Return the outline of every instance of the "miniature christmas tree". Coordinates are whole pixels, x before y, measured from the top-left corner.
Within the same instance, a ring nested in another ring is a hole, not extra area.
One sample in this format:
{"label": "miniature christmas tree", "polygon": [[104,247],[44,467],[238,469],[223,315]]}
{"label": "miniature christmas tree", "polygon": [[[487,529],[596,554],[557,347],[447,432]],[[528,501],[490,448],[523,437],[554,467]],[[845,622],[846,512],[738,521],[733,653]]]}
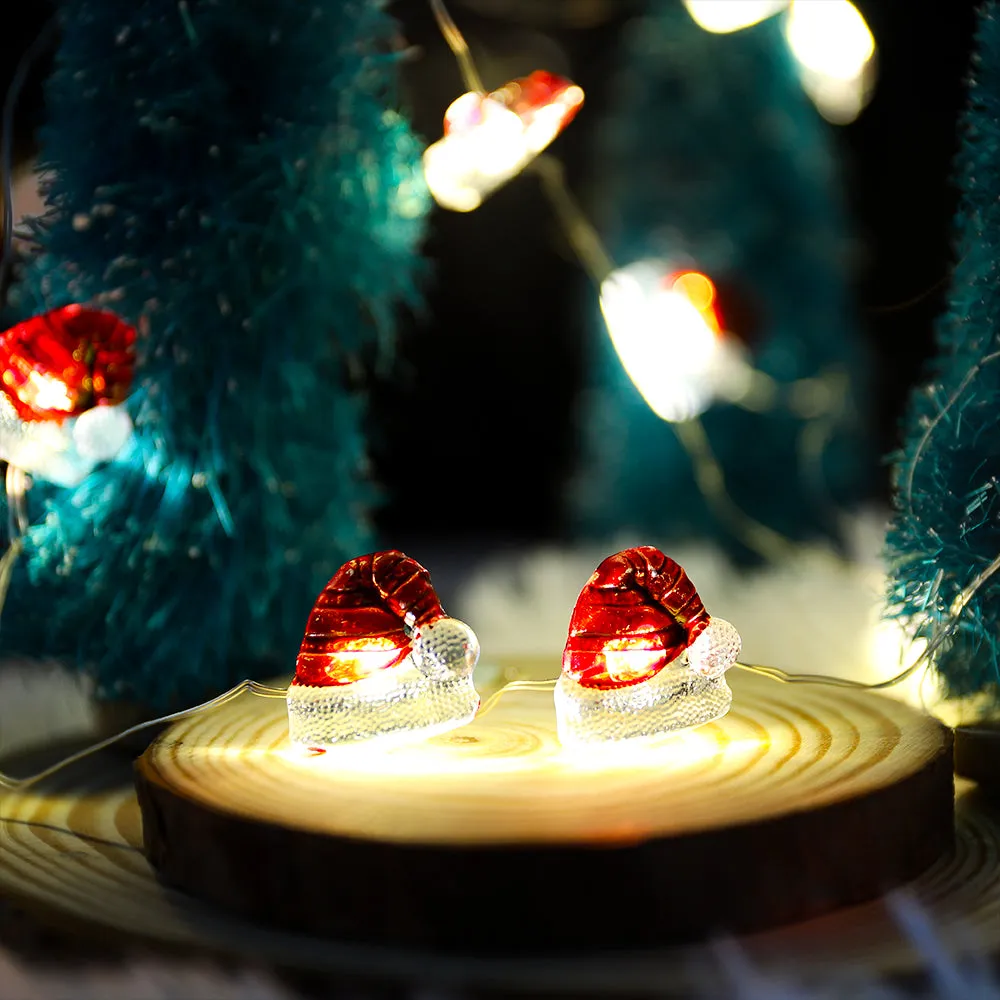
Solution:
{"label": "miniature christmas tree", "polygon": [[[695,269],[709,276],[717,286],[723,321],[747,346],[752,364],[785,387],[801,379],[829,376],[828,386],[850,385],[840,413],[815,422],[781,404],[756,413],[718,402],[701,418],[733,499],[743,511],[791,539],[835,533],[835,508],[864,496],[875,461],[862,436],[856,401],[864,395],[864,361],[851,314],[845,275],[847,245],[827,127],[802,91],[778,17],[729,35],[702,31],[678,0],[652,0],[648,15],[628,25],[612,114],[601,134],[597,217],[612,257],[619,267],[654,258],[677,270]],[[651,410],[620,364],[601,320],[595,324],[583,408],[581,469],[570,502],[580,532],[599,536],[630,528],[661,538],[709,537],[741,556],[747,551],[704,499],[693,474],[692,462],[670,425]]]}
{"label": "miniature christmas tree", "polygon": [[48,121],[40,139],[51,214],[37,229],[41,252],[27,267],[15,305],[22,316],[70,302],[99,303],[141,329],[135,387],[128,403],[136,434],[120,456],[71,489],[36,482],[29,495],[31,522],[3,617],[3,649],[65,657],[94,674],[102,697],[135,699],[159,710],[186,705],[260,669],[290,669],[314,598],[338,565],[370,545],[367,512],[376,496],[367,478],[363,399],[355,375],[390,354],[396,304],[415,300],[416,252],[427,202],[420,169],[421,147],[395,109],[396,27],[377,0],[319,0],[305,5],[281,0],[63,0],[58,7],[62,36],[47,94]]}
{"label": "miniature christmas tree", "polygon": [[956,170],[961,195],[956,221],[956,261],[946,311],[937,328],[938,351],[925,384],[914,393],[904,427],[904,443],[895,465],[895,515],[888,536],[890,610],[916,634],[934,646],[934,663],[948,693],[959,696],[981,692],[1000,697],[1000,631],[1000,577],[993,576],[1000,563],[1000,499],[997,494],[1000,477],[1000,287],[996,281],[1000,256],[1000,23],[996,1],[990,0],[980,10],[969,94]]}

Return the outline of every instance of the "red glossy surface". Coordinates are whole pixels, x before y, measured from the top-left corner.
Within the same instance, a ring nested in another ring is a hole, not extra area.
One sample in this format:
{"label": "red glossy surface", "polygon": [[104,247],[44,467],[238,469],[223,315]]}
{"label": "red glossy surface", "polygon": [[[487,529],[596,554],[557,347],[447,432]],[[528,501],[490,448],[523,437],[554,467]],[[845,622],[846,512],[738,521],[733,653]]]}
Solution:
{"label": "red glossy surface", "polygon": [[[575,86],[572,81],[547,71],[537,70],[525,77],[514,80],[495,95],[501,98],[508,107],[522,118],[530,117],[534,112],[557,101],[570,88]],[[566,103],[563,108],[562,128],[572,120],[582,105],[582,99],[575,103]]]}
{"label": "red glossy surface", "polygon": [[[511,81],[501,88],[485,96],[470,92],[457,99],[447,110],[444,120],[444,135],[471,130],[487,119],[489,108],[499,105],[517,114],[525,125],[529,124],[540,109],[553,106],[559,109],[558,131],[562,130],[575,117],[583,103],[583,92],[572,81],[546,71],[536,71],[528,76]],[[572,87],[574,92],[570,100],[562,99]]]}
{"label": "red glossy surface", "polygon": [[390,550],[357,557],[342,566],[321,592],[310,615],[297,659],[294,684],[324,686],[349,684],[378,670],[397,665],[411,650],[411,629],[445,615],[425,567],[398,551]]}
{"label": "red glossy surface", "polygon": [[130,391],[134,371],[136,331],[113,313],[70,305],[28,319],[0,334],[0,387],[5,392],[21,418],[25,420],[62,420],[98,405],[120,403]]}
{"label": "red glossy surface", "polygon": [[574,609],[563,657],[563,672],[585,687],[608,690],[648,681],[685,650],[708,624],[710,617],[693,585],[680,565],[650,545],[625,550],[605,559],[582,590]]}

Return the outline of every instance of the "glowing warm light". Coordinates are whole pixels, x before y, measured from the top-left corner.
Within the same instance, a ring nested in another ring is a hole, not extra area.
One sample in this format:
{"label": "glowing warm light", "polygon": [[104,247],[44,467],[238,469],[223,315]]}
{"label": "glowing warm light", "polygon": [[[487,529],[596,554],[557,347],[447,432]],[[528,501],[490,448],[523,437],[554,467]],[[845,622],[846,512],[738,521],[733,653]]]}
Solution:
{"label": "glowing warm light", "polygon": [[634,640],[628,639],[610,640],[605,646],[603,651],[604,667],[609,675],[616,680],[626,680],[632,678],[640,678],[652,672],[663,658],[662,651],[636,648]]}
{"label": "glowing warm light", "polygon": [[720,742],[716,733],[702,729],[693,729],[641,739],[589,744],[579,743],[563,750],[568,764],[576,770],[594,773],[655,769],[661,772],[680,772],[720,756],[729,759],[759,752],[764,741],[755,737]]}
{"label": "glowing warm light", "polygon": [[730,33],[753,25],[779,12],[788,6],[790,0],[684,0],[684,5],[695,22],[705,30],[714,33]]}
{"label": "glowing warm light", "polygon": [[798,63],[803,86],[824,117],[836,124],[845,124],[855,119],[870,98],[876,43],[862,15],[849,0],[795,0],[788,13],[785,32],[789,46]]}
{"label": "glowing warm light", "polygon": [[416,738],[464,725],[474,717],[480,701],[471,676],[479,656],[479,642],[471,627],[445,614],[425,568],[399,550],[386,550],[356,557],[343,564],[322,590],[309,617],[296,662],[296,673],[285,695],[291,742],[307,748],[328,749],[341,744]]}
{"label": "glowing warm light", "polygon": [[[927,644],[924,638],[913,639],[899,621],[892,619],[877,619],[869,634],[868,645],[868,667],[862,679],[870,683],[875,683],[896,675],[923,655]],[[885,690],[883,694],[924,710],[929,710],[936,707],[942,695],[940,681],[931,671],[924,667],[902,681]]]}
{"label": "glowing warm light", "polygon": [[369,744],[378,741],[385,745],[412,741],[467,724],[473,719],[480,702],[471,676],[454,676],[441,680],[430,678],[416,666],[411,655],[395,666],[378,670],[349,684],[321,686],[291,685],[286,696],[291,741],[305,747],[329,749],[341,743],[363,742]]}
{"label": "glowing warm light", "polygon": [[440,207],[461,212],[473,211],[491,193],[515,176],[549,145],[576,114],[585,99],[581,88],[557,76],[539,71],[485,96],[468,92],[454,101],[445,114],[444,137],[427,148],[423,158],[426,184]]}
{"label": "glowing warm light", "polygon": [[137,330],[112,313],[72,303],[29,318],[0,333],[0,459],[30,475],[66,488],[78,485],[100,461],[112,460],[131,437],[134,428],[123,404],[129,393],[133,376]]}
{"label": "glowing warm light", "polygon": [[363,679],[369,682],[371,686],[376,687],[381,677],[401,660],[401,651],[392,637],[386,636],[374,636],[356,639],[348,647],[331,650],[327,655],[327,667],[323,679],[335,685],[345,685]]}
{"label": "glowing warm light", "polygon": [[870,99],[874,73],[875,40],[862,15],[849,0],[684,0],[685,7],[698,25],[709,32],[728,33],[749,27],[786,9],[785,34],[791,51],[797,62],[803,87],[822,115],[833,124],[846,124],[855,119]]}
{"label": "glowing warm light", "polygon": [[733,695],[723,676],[738,658],[741,646],[740,635],[730,623],[709,615],[696,589],[681,566],[653,546],[636,546],[605,558],[582,589],[571,616],[560,676],[554,692],[558,736],[562,745],[572,748],[638,742],[645,746],[664,737],[710,723],[727,714]]}
{"label": "glowing warm light", "polygon": [[30,371],[27,376],[31,388],[24,393],[31,396],[34,405],[40,409],[46,409],[70,412],[74,409],[75,403],[71,397],[66,382],[60,379],[49,376],[36,371]]}
{"label": "glowing warm light", "polygon": [[[456,739],[449,739],[443,726],[438,732],[422,732],[419,742],[404,736],[384,737],[359,744],[342,744],[318,754],[291,743],[282,746],[262,748],[257,752],[277,755],[291,767],[307,769],[318,777],[328,774],[338,779],[350,774],[387,777],[414,777],[504,774],[540,770],[576,771],[591,774],[628,771],[680,772],[718,757],[733,758],[761,751],[762,739],[753,737],[720,739],[718,731],[701,728],[624,741],[562,746],[546,741],[531,754],[482,752],[490,737],[478,732],[476,722],[467,728],[453,732]],[[240,756],[252,751],[242,748],[200,747],[199,752],[223,756]]]}
{"label": "glowing warm light", "polygon": [[793,54],[804,65],[825,75],[845,80],[853,78],[875,53],[874,39],[863,17],[849,0],[800,0],[791,7],[786,25],[786,35]]}
{"label": "glowing warm light", "polygon": [[719,327],[714,308],[716,293],[715,286],[708,277],[698,272],[683,272],[670,279],[672,289],[684,295],[714,329],[718,332]]}
{"label": "glowing warm light", "polygon": [[600,299],[602,312],[614,347],[629,377],[652,410],[665,421],[677,422],[694,418],[706,410],[716,398],[738,399],[749,387],[749,376],[735,344],[721,335],[714,305],[716,291],[711,280],[697,272],[670,273],[661,262],[643,261],[616,271],[602,283]]}

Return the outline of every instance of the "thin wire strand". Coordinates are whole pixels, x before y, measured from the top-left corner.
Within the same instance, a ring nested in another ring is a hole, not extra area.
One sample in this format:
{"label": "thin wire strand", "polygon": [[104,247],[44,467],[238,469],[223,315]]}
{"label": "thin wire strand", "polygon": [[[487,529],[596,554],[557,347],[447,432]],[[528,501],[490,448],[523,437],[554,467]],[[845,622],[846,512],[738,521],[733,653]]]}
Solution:
{"label": "thin wire strand", "polygon": [[8,531],[12,543],[20,538],[26,533],[29,521],[27,513],[26,498],[28,486],[27,473],[22,469],[12,463],[8,463],[5,476],[5,487],[8,506]]}
{"label": "thin wire strand", "polygon": [[2,615],[12,579],[15,565],[23,550],[24,543],[23,537],[19,537],[10,542],[0,561],[0,615]]}
{"label": "thin wire strand", "polygon": [[[785,671],[775,667],[738,662],[734,665],[746,671],[756,673],[782,683],[803,683],[869,690],[884,690],[905,681],[919,669],[929,667],[933,656],[961,624],[961,610],[951,612],[950,619],[943,629],[930,639],[912,664],[891,678],[877,682],[864,682],[824,675],[798,674]],[[963,600],[962,610],[977,592],[1000,566],[1000,556],[985,570],[959,595]]]}
{"label": "thin wire strand", "polygon": [[927,288],[908,299],[895,304],[880,306],[870,306],[864,307],[866,311],[875,314],[882,314],[898,312],[906,310],[930,297],[948,284],[952,280],[954,267]]}
{"label": "thin wire strand", "polygon": [[909,677],[924,663],[922,658],[892,678],[884,681],[869,683],[827,675],[798,674],[785,671],[779,668],[764,665],[736,662],[734,666],[747,672],[753,673],[783,684],[809,684],[862,690],[881,690],[897,685]]}
{"label": "thin wire strand", "polygon": [[466,40],[445,7],[443,0],[429,0],[430,7],[443,37],[456,58],[465,85],[468,91],[482,95],[487,93],[476,67]]}
{"label": "thin wire strand", "polygon": [[241,682],[229,690],[201,704],[154,719],[139,723],[72,754],[39,772],[23,778],[16,778],[0,772],[0,788],[20,791],[45,779],[69,766],[106,748],[128,737],[150,728],[181,720],[197,713],[224,705],[246,692],[260,697],[271,698],[286,698],[287,689],[270,686],[249,679]]}
{"label": "thin wire strand", "polygon": [[[776,667],[738,661],[732,666],[783,684],[807,684],[837,687],[859,690],[882,690],[895,686],[912,676],[920,667],[925,666],[931,653],[944,640],[938,640],[933,644],[929,644],[913,663],[892,678],[876,682],[864,682],[830,675],[802,674],[785,671]],[[537,681],[515,680],[503,686],[485,701],[476,716],[477,720],[495,707],[507,692],[519,690],[553,690],[558,682],[557,678]]]}
{"label": "thin wire strand", "polygon": [[960,616],[979,589],[1000,569],[1000,556],[996,556],[991,563],[974,578],[972,582],[957,595],[949,610],[949,614],[954,618]]}
{"label": "thin wire strand", "polygon": [[535,158],[527,168],[538,176],[559,223],[581,266],[598,289],[617,268],[594,227],[583,212],[570,191],[565,179],[565,170],[562,162],[550,154],[542,154]]}
{"label": "thin wire strand", "polygon": [[[245,680],[229,690],[201,704],[134,725],[70,755],[37,773],[23,778],[16,778],[0,772],[0,788],[10,791],[23,790],[96,753],[128,737],[151,728],[182,720],[196,714],[225,705],[244,693],[266,698],[287,698],[287,688],[270,686],[251,680]],[[476,715],[477,720],[492,711],[507,693],[522,690],[553,690],[557,680],[518,680],[508,682],[485,701]]]}
{"label": "thin wire strand", "polygon": [[717,515],[747,547],[771,562],[780,562],[799,551],[796,545],[782,535],[753,518],[734,502],[728,492],[722,467],[715,455],[701,420],[695,419],[669,424],[682,446],[691,459],[696,482],[700,491]]}
{"label": "thin wire strand", "polygon": [[553,690],[558,679],[532,680],[514,680],[507,683],[491,695],[481,706],[475,715],[475,721],[478,721],[495,708],[506,694],[512,691],[526,690],[549,691]]}
{"label": "thin wire strand", "polygon": [[927,427],[918,444],[913,457],[907,470],[905,490],[904,491],[909,515],[913,517],[913,483],[916,469],[923,455],[925,449],[934,431],[957,401],[976,375],[987,365],[1000,358],[1000,350],[986,356],[971,367],[945,405]]}
{"label": "thin wire strand", "polygon": [[[927,662],[929,647],[907,668],[890,679],[877,682],[865,682],[827,675],[803,674],[785,671],[776,667],[738,661],[732,666],[783,684],[807,684],[837,687],[859,690],[883,690],[901,683],[912,675]],[[475,717],[477,721],[496,707],[504,695],[511,691],[524,690],[550,691],[555,688],[559,678],[543,680],[513,680],[498,690],[485,701]]]}
{"label": "thin wire strand", "polygon": [[[1000,555],[989,566],[981,572],[959,596],[952,608],[949,621],[944,628],[927,643],[914,662],[892,677],[882,681],[866,682],[826,675],[792,673],[773,666],[736,661],[734,667],[763,676],[780,683],[789,684],[810,684],[871,691],[884,690],[902,683],[923,667],[929,667],[933,656],[961,624],[961,613],[978,591],[1000,568]],[[498,691],[485,703],[484,708],[493,708],[507,689],[520,685],[541,689],[554,687],[556,680],[524,681],[514,680]]]}
{"label": "thin wire strand", "polygon": [[10,264],[13,233],[13,135],[14,113],[18,98],[34,62],[42,53],[49,43],[58,23],[58,17],[52,16],[46,23],[21,58],[15,70],[5,97],[0,125],[0,171],[2,178],[3,202],[1,221],[2,229],[2,248],[0,252],[0,295],[5,297],[7,274]]}

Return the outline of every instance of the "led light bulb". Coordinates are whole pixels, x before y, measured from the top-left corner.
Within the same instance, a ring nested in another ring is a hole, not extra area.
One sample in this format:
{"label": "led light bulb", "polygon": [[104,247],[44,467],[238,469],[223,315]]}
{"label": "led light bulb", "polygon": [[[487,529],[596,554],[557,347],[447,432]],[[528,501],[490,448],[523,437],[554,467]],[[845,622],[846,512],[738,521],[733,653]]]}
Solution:
{"label": "led light bulb", "polygon": [[99,462],[113,458],[132,435],[132,422],[122,404],[131,388],[135,358],[136,330],[111,313],[70,304],[24,321],[0,334],[0,460],[59,486],[74,486],[83,480]]}
{"label": "led light bulb", "polygon": [[654,740],[713,721],[728,712],[733,696],[723,676],[741,652],[739,634],[730,623],[710,616],[682,567],[651,545],[624,550],[604,560],[582,590],[573,612],[563,658],[563,669],[554,694],[559,738],[565,746]]}
{"label": "led light bulb", "polygon": [[684,0],[684,5],[695,22],[705,30],[714,33],[730,33],[753,25],[779,12],[787,7],[791,0]]}
{"label": "led light bulb", "polygon": [[526,78],[516,80],[488,95],[466,93],[454,101],[445,114],[444,137],[427,148],[423,158],[426,183],[439,206],[455,211],[468,212],[477,208],[487,196],[522,171],[527,164],[546,148],[576,114],[584,99],[583,90],[560,76],[537,70]]}
{"label": "led light bulb", "polygon": [[718,398],[737,400],[749,389],[750,373],[738,344],[722,334],[714,304],[715,290],[710,279],[696,271],[674,272],[660,261],[641,261],[613,272],[601,285],[600,302],[607,329],[623,367],[651,409],[664,420],[678,422],[699,416]]}
{"label": "led light bulb", "polygon": [[319,595],[309,619],[297,660],[295,676],[286,695],[290,741],[308,748],[325,749],[344,743],[422,738],[464,725],[473,720],[480,701],[471,676],[479,655],[479,643],[471,627],[444,614],[426,569],[399,551],[383,551],[355,558],[342,566]]}
{"label": "led light bulb", "polygon": [[787,9],[784,28],[787,41],[799,68],[799,76],[804,89],[823,116],[833,124],[847,124],[855,119],[870,99],[874,80],[875,41],[863,16],[849,0],[683,0],[685,7],[697,24],[711,33],[730,33],[747,27]]}
{"label": "led light bulb", "polygon": [[800,77],[804,88],[825,118],[835,124],[846,124],[855,119],[870,98],[874,73],[875,40],[863,16],[849,0],[794,0],[787,16],[785,32],[790,49],[799,66]]}

